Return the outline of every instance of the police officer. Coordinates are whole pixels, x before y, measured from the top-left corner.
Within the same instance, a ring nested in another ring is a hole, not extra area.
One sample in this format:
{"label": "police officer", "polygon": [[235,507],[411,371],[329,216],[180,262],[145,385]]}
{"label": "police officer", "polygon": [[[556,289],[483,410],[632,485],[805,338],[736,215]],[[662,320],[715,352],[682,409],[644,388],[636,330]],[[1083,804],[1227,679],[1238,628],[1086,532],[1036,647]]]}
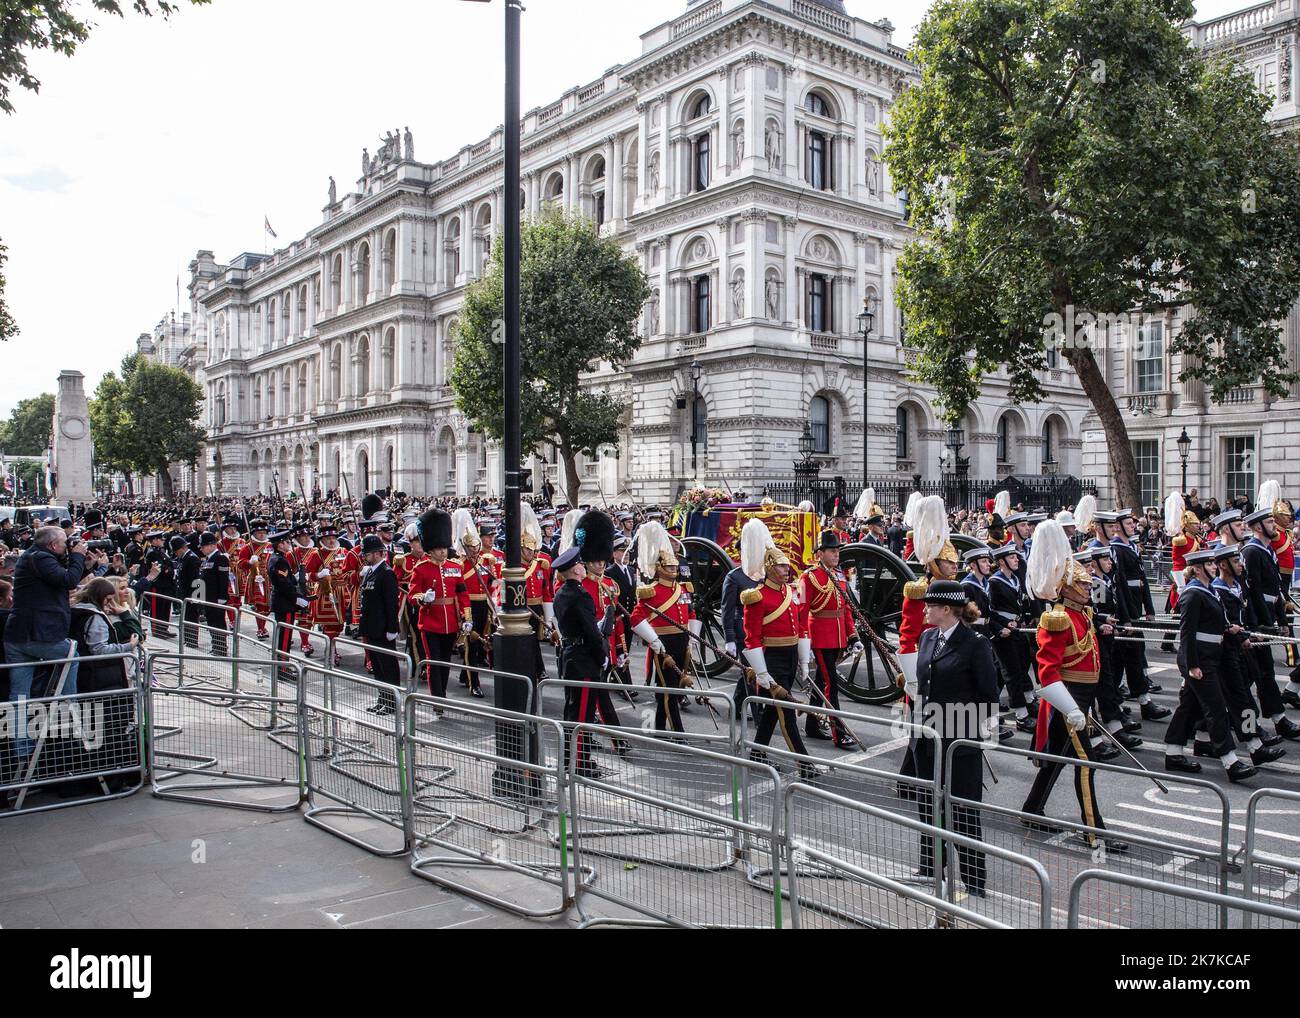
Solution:
{"label": "police officer", "polygon": [[[564,680],[591,683],[600,681],[607,653],[608,640],[617,611],[611,604],[598,624],[594,602],[582,583],[586,576],[580,548],[575,546],[556,556],[553,565],[554,571],[562,581],[555,594],[554,612],[561,639],[560,674]],[[565,688],[564,722],[571,724],[592,724],[596,718],[596,700],[589,685]],[[576,773],[589,777],[599,776],[600,771],[591,760],[585,737],[577,738],[574,763]],[[572,738],[572,727],[565,727],[564,765],[569,766]]]}
{"label": "police officer", "polygon": [[[301,595],[296,578],[296,569],[291,558],[291,531],[283,530],[270,534],[269,541],[272,551],[267,574],[271,589],[270,598],[270,607],[276,626],[275,639],[280,658],[287,661],[292,645],[292,628],[296,623],[300,612],[310,607],[310,601]],[[281,679],[292,680],[294,674],[286,669],[280,671]]]}
{"label": "police officer", "polygon": [[[362,541],[361,549],[364,564],[359,587],[361,609],[360,629],[363,642],[368,646],[384,651],[395,651],[399,628],[397,576],[387,561],[387,553],[382,538],[368,534]],[[400,673],[397,658],[388,653],[377,653],[369,656],[375,679],[395,687],[400,686]],[[386,689],[380,691],[379,700],[367,710],[379,716],[391,715],[396,710],[396,695]]]}
{"label": "police officer", "polygon": [[204,620],[210,634],[212,655],[223,656],[227,655],[227,616],[225,607],[230,595],[230,562],[228,557],[221,549],[217,536],[211,532],[202,532],[199,541],[201,558],[200,573]]}
{"label": "police officer", "polygon": [[[958,740],[980,741],[993,735],[998,718],[998,693],[995,664],[990,644],[962,623],[975,618],[964,583],[934,579],[923,594],[927,627],[918,640],[916,675],[914,720],[939,739],[927,736],[912,740],[916,776],[927,781],[946,766],[949,745]],[[964,745],[951,753],[951,771],[946,777],[954,797],[976,801],[982,800],[983,749]],[[960,845],[957,849],[961,879],[971,895],[985,897],[986,873],[985,854]],[[953,830],[979,840],[983,836],[979,812],[969,806],[953,805]],[[934,850],[930,835],[920,835],[920,877],[933,877]],[[934,823],[930,792],[920,788],[916,800],[921,820]]]}
{"label": "police officer", "polygon": [[172,600],[176,597],[175,564],[169,550],[163,547],[166,534],[165,530],[155,530],[148,534],[149,550],[145,553],[144,562],[140,571],[143,575],[151,572],[154,565],[158,565],[159,573],[150,586],[149,611],[152,635],[164,639],[170,638],[172,634],[168,627],[172,610]]}

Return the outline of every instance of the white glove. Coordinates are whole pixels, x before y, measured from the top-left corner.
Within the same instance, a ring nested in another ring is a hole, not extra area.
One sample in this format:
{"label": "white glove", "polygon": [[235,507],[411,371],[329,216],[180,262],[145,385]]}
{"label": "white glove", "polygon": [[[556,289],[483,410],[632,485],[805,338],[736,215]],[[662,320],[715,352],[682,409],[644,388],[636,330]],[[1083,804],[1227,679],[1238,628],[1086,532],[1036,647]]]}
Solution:
{"label": "white glove", "polygon": [[735,657],[737,653],[737,648],[734,642],[729,641],[725,644],[724,648],[727,654],[733,657]]}
{"label": "white glove", "polygon": [[799,673],[802,678],[806,679],[808,678],[812,656],[811,642],[810,638],[804,637],[799,639],[797,644]]}
{"label": "white glove", "polygon": [[905,654],[899,654],[898,659],[905,677],[904,689],[910,699],[916,700],[918,692],[918,682],[916,674],[916,664],[917,652]]}
{"label": "white glove", "polygon": [[433,590],[426,590],[423,594],[420,600],[425,604],[431,604],[436,599]]}
{"label": "white glove", "polygon": [[853,638],[848,645],[846,649],[849,654],[857,656],[864,652],[864,647],[861,641],[857,638]]}
{"label": "white glove", "polygon": [[461,631],[464,633],[468,633],[472,631],[473,627],[472,622],[468,621],[464,621],[461,626]]}
{"label": "white glove", "polygon": [[620,653],[616,660],[616,667],[620,669],[626,667],[628,659],[626,654]]}
{"label": "white glove", "polygon": [[661,654],[665,653],[665,647],[661,640],[656,637],[649,645],[654,654]]}
{"label": "white glove", "polygon": [[308,600],[301,598],[297,598],[296,603],[297,607],[302,608],[306,608],[310,607],[310,603]]}
{"label": "white glove", "polygon": [[756,672],[756,684],[762,689],[770,689],[774,684],[774,678],[767,672]]}
{"label": "white glove", "polygon": [[648,645],[653,647],[656,643],[660,644],[659,650],[655,652],[662,652],[662,644],[659,640],[653,627],[648,620],[643,620],[633,627],[633,632],[642,639],[642,641]]}
{"label": "white glove", "polygon": [[1041,687],[1040,695],[1055,709],[1059,711],[1065,716],[1067,724],[1074,730],[1082,728],[1085,722],[1083,714],[1064,682],[1051,682]]}
{"label": "white glove", "polygon": [[702,628],[702,620],[695,618],[688,621],[688,631],[693,635],[698,637]]}
{"label": "white glove", "polygon": [[553,603],[549,602],[544,602],[542,606],[543,610],[543,618],[549,626],[553,626],[555,622],[555,616]]}
{"label": "white glove", "polygon": [[316,579],[322,579],[329,578],[332,574],[329,569],[321,569],[316,575]]}
{"label": "white glove", "polygon": [[1076,732],[1082,730],[1086,725],[1086,717],[1081,710],[1077,709],[1066,714],[1065,719],[1067,727],[1072,731]]}
{"label": "white glove", "polygon": [[743,654],[746,661],[756,674],[756,681],[761,688],[770,688],[773,683],[773,679],[766,665],[764,648],[745,648]]}
{"label": "white glove", "polygon": [[385,636],[386,640],[394,642],[398,639],[399,634],[395,632],[393,633],[386,633]]}

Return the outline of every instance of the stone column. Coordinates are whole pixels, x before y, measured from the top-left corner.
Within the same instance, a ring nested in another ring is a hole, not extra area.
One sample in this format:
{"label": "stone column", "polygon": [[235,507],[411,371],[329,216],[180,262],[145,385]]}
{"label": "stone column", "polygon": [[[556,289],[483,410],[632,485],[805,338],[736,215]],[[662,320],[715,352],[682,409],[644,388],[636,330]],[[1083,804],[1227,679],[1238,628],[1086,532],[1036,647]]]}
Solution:
{"label": "stone column", "polygon": [[799,130],[796,119],[796,107],[798,102],[797,87],[793,73],[795,69],[792,65],[786,65],[784,70],[785,82],[784,96],[785,110],[784,159],[786,175],[795,179],[800,179],[802,175],[800,164],[803,150],[799,138]]}
{"label": "stone column", "polygon": [[732,323],[733,319],[733,312],[731,296],[731,268],[730,245],[731,241],[729,220],[724,217],[715,221],[715,225],[718,231],[719,268],[717,274],[721,281],[721,288],[715,299],[722,301],[715,313],[715,320],[719,325]]}
{"label": "stone column", "polygon": [[463,279],[467,280],[473,277],[472,252],[472,207],[470,203],[465,203],[460,210],[461,223],[460,246],[460,273],[457,280]]}
{"label": "stone column", "polygon": [[749,292],[748,297],[747,315],[752,318],[766,318],[765,274],[766,270],[765,244],[766,213],[760,210],[750,210],[744,214],[747,234],[746,241],[748,249],[746,253]]}
{"label": "stone column", "polygon": [[608,135],[605,140],[604,148],[605,174],[604,182],[606,213],[606,222],[612,222],[618,219],[618,210],[614,199],[618,174],[615,155],[617,135]]}
{"label": "stone column", "polygon": [[792,216],[782,216],[784,249],[785,323],[790,325],[799,319],[798,304],[801,292],[796,278],[795,263],[796,252],[795,247],[796,239],[795,235],[796,217]]}
{"label": "stone column", "polygon": [[661,118],[660,131],[660,147],[661,179],[659,193],[651,198],[657,204],[665,202],[674,194],[676,169],[674,165],[672,148],[670,140],[669,109],[670,93],[665,92],[658,97]]}
{"label": "stone column", "polygon": [[613,158],[613,165],[606,164],[607,218],[612,222],[619,222],[623,221],[624,187],[624,164],[626,160],[626,145],[624,135],[614,135]]}
{"label": "stone column", "polygon": [[765,65],[758,53],[750,53],[744,59],[744,73],[745,87],[744,108],[746,140],[745,145],[745,156],[741,163],[740,170],[743,174],[751,174],[760,168],[767,169],[764,153],[764,105],[762,101],[765,94]]}
{"label": "stone column", "polygon": [[639,212],[646,206],[648,185],[651,131],[650,118],[652,103],[642,101],[637,104],[636,109],[638,116],[638,141],[637,184],[634,202],[634,211]]}

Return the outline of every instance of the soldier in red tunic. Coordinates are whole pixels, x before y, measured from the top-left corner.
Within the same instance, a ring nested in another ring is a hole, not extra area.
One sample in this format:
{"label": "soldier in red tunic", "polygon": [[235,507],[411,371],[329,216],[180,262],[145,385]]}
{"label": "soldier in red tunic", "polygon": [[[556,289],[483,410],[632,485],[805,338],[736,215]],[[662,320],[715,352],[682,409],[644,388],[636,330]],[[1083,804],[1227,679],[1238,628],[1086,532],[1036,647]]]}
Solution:
{"label": "soldier in red tunic", "polygon": [[557,644],[559,639],[554,610],[554,587],[551,576],[551,558],[543,552],[543,533],[534,510],[527,502],[521,502],[521,563],[525,571],[524,584],[526,604],[537,634],[532,678],[537,682],[545,677],[545,667],[540,646],[541,639]]}
{"label": "soldier in red tunic", "polygon": [[[1291,533],[1294,522],[1294,510],[1292,504],[1281,497],[1280,483],[1271,479],[1264,482],[1260,489],[1256,509],[1271,508],[1277,527],[1277,531],[1270,544],[1276,559],[1281,578],[1283,627],[1283,635],[1293,635],[1289,594],[1295,567],[1295,553]],[[1288,643],[1283,646],[1285,664],[1292,669],[1283,699],[1288,706],[1300,709],[1300,668],[1298,664],[1296,644]]]}
{"label": "soldier in red tunic", "polygon": [[449,664],[455,642],[472,628],[470,603],[460,563],[449,559],[451,544],[451,520],[449,514],[433,508],[421,515],[417,522],[421,544],[426,548],[428,557],[413,570],[409,595],[420,604],[418,628],[423,660],[428,662],[428,681],[431,695],[446,697]]}
{"label": "soldier in red tunic", "polygon": [[264,520],[254,519],[250,524],[250,540],[242,544],[238,553],[238,567],[242,585],[241,596],[244,603],[251,607],[256,614],[257,636],[263,640],[267,637],[266,620],[270,609],[269,598],[271,590],[268,574],[268,567],[273,551],[267,539],[268,527]]}
{"label": "soldier in red tunic", "polygon": [[[332,523],[322,523],[320,530],[321,547],[309,550],[305,557],[303,568],[308,584],[308,591],[317,595],[312,604],[311,622],[328,637],[335,638],[342,634],[349,614],[353,592],[357,584],[361,563],[354,552],[341,547],[338,540],[338,527]],[[337,654],[334,665],[338,666]]]}
{"label": "soldier in red tunic", "polygon": [[414,521],[406,527],[405,535],[409,550],[396,554],[392,567],[397,578],[399,599],[399,629],[406,642],[406,650],[411,662],[411,675],[416,673],[421,650],[418,629],[419,604],[410,597],[410,582],[415,569],[426,557],[419,538],[418,525]]}
{"label": "soldier in red tunic", "polygon": [[[311,574],[306,571],[307,561],[315,550],[312,538],[312,529],[309,523],[302,521],[294,524],[291,529],[292,537],[292,546],[287,556],[296,574],[306,574],[310,587]],[[302,651],[305,656],[312,657],[314,653],[307,630],[311,625],[310,619],[314,619],[314,611],[309,614],[305,613],[303,629],[299,633]]]}
{"label": "soldier in red tunic", "polygon": [[455,510],[452,517],[453,539],[470,603],[472,628],[466,635],[464,650],[466,667],[462,669],[461,684],[469,687],[471,695],[477,698],[483,698],[478,670],[491,667],[490,652],[494,615],[490,602],[494,603],[496,585],[500,577],[499,566],[493,552],[484,550],[478,528],[468,509],[462,507]]}
{"label": "soldier in red tunic", "polygon": [[[690,674],[691,634],[698,635],[701,624],[692,611],[692,584],[679,582],[679,565],[668,536],[661,524],[649,521],[639,529],[637,547],[637,567],[642,580],[636,591],[637,602],[631,619],[633,630],[647,646],[646,672],[660,687],[677,688],[694,686]],[[655,730],[684,731],[680,713],[680,695],[661,695],[656,698]]]}
{"label": "soldier in red tunic", "polygon": [[[811,644],[807,634],[807,613],[797,600],[791,578],[793,570],[787,556],[768,538],[763,557],[764,579],[762,583],[741,593],[745,642],[744,656],[756,675],[754,695],[782,701],[792,700],[789,691],[800,669],[806,674],[811,655]],[[803,757],[808,755],[800,734],[795,709],[762,705],[754,738],[759,745],[766,745],[778,723],[789,751]],[[815,767],[804,759],[797,764],[801,780],[813,780],[818,775]],[[762,750],[753,750],[751,757],[766,764],[768,758]]]}
{"label": "soldier in red tunic", "polygon": [[[834,530],[823,531],[816,553],[817,563],[799,577],[799,596],[808,613],[812,658],[816,673],[813,680],[832,707],[839,709],[837,663],[846,652],[855,653],[861,649],[843,586],[844,578],[839,569],[840,538]],[[838,749],[852,749],[858,745],[843,724],[831,724],[809,712],[804,730],[809,738],[832,739]]]}
{"label": "soldier in red tunic", "polygon": [[[1182,495],[1174,491],[1166,499],[1164,505],[1164,521],[1166,534],[1171,540],[1171,576],[1173,581],[1168,595],[1167,610],[1172,612],[1177,606],[1179,594],[1185,582],[1186,555],[1202,549],[1204,545],[1199,539],[1200,520],[1195,514],[1187,510]],[[1163,649],[1170,650],[1173,646],[1167,641]]]}

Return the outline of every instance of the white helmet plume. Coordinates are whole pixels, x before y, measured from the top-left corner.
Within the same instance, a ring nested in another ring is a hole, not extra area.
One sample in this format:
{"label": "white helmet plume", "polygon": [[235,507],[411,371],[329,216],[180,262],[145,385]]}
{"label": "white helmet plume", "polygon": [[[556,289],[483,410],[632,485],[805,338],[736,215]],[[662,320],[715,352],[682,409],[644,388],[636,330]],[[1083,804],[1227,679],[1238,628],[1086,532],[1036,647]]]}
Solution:
{"label": "white helmet plume", "polygon": [[657,521],[648,521],[639,528],[637,535],[637,568],[644,579],[652,580],[656,578],[656,571],[661,564],[676,567],[677,559],[673,551],[670,538],[662,524]]}
{"label": "white helmet plume", "polygon": [[915,521],[913,525],[914,548],[919,562],[923,564],[928,563],[938,558],[949,538],[949,526],[946,509],[942,497],[936,495],[922,498],[915,509]]}
{"label": "white helmet plume", "polygon": [[1027,565],[1026,580],[1030,592],[1042,600],[1056,601],[1063,583],[1067,578],[1072,561],[1072,550],[1069,540],[1060,524],[1052,519],[1039,524],[1034,534]]}
{"label": "white helmet plume", "polygon": [[1176,491],[1169,494],[1164,503],[1164,525],[1165,533],[1170,537],[1177,537],[1183,530],[1183,515],[1186,508],[1182,494]]}
{"label": "white helmet plume", "polygon": [[1095,517],[1097,504],[1096,497],[1091,494],[1084,494],[1077,503],[1074,514],[1077,528],[1082,532],[1088,532]]}
{"label": "white helmet plume", "polygon": [[745,522],[741,532],[740,547],[741,570],[753,580],[761,580],[764,575],[764,557],[766,550],[773,542],[770,532],[764,522],[756,517]]}
{"label": "white helmet plume", "polygon": [[873,487],[867,487],[863,491],[859,498],[855,507],[853,515],[860,519],[867,519],[872,513],[872,507],[875,502],[875,492]]}
{"label": "white helmet plume", "polygon": [[923,497],[919,492],[914,491],[909,495],[904,512],[904,525],[910,529],[914,528],[916,524],[916,515],[918,504],[922,501]]}
{"label": "white helmet plume", "polygon": [[1011,501],[1009,491],[1002,490],[995,493],[994,500],[994,512],[1004,519],[1009,514],[1011,506]]}
{"label": "white helmet plume", "polygon": [[467,508],[461,507],[453,511],[451,524],[453,547],[458,555],[464,555],[466,545],[477,548],[481,546],[477,528],[471,513]]}
{"label": "white helmet plume", "polygon": [[565,516],[562,524],[561,539],[558,552],[562,553],[573,546],[576,527],[583,514],[580,509],[571,509]]}
{"label": "white helmet plume", "polygon": [[1255,508],[1258,510],[1267,508],[1271,510],[1281,499],[1281,491],[1279,482],[1274,479],[1270,479],[1263,482],[1259,490]]}

